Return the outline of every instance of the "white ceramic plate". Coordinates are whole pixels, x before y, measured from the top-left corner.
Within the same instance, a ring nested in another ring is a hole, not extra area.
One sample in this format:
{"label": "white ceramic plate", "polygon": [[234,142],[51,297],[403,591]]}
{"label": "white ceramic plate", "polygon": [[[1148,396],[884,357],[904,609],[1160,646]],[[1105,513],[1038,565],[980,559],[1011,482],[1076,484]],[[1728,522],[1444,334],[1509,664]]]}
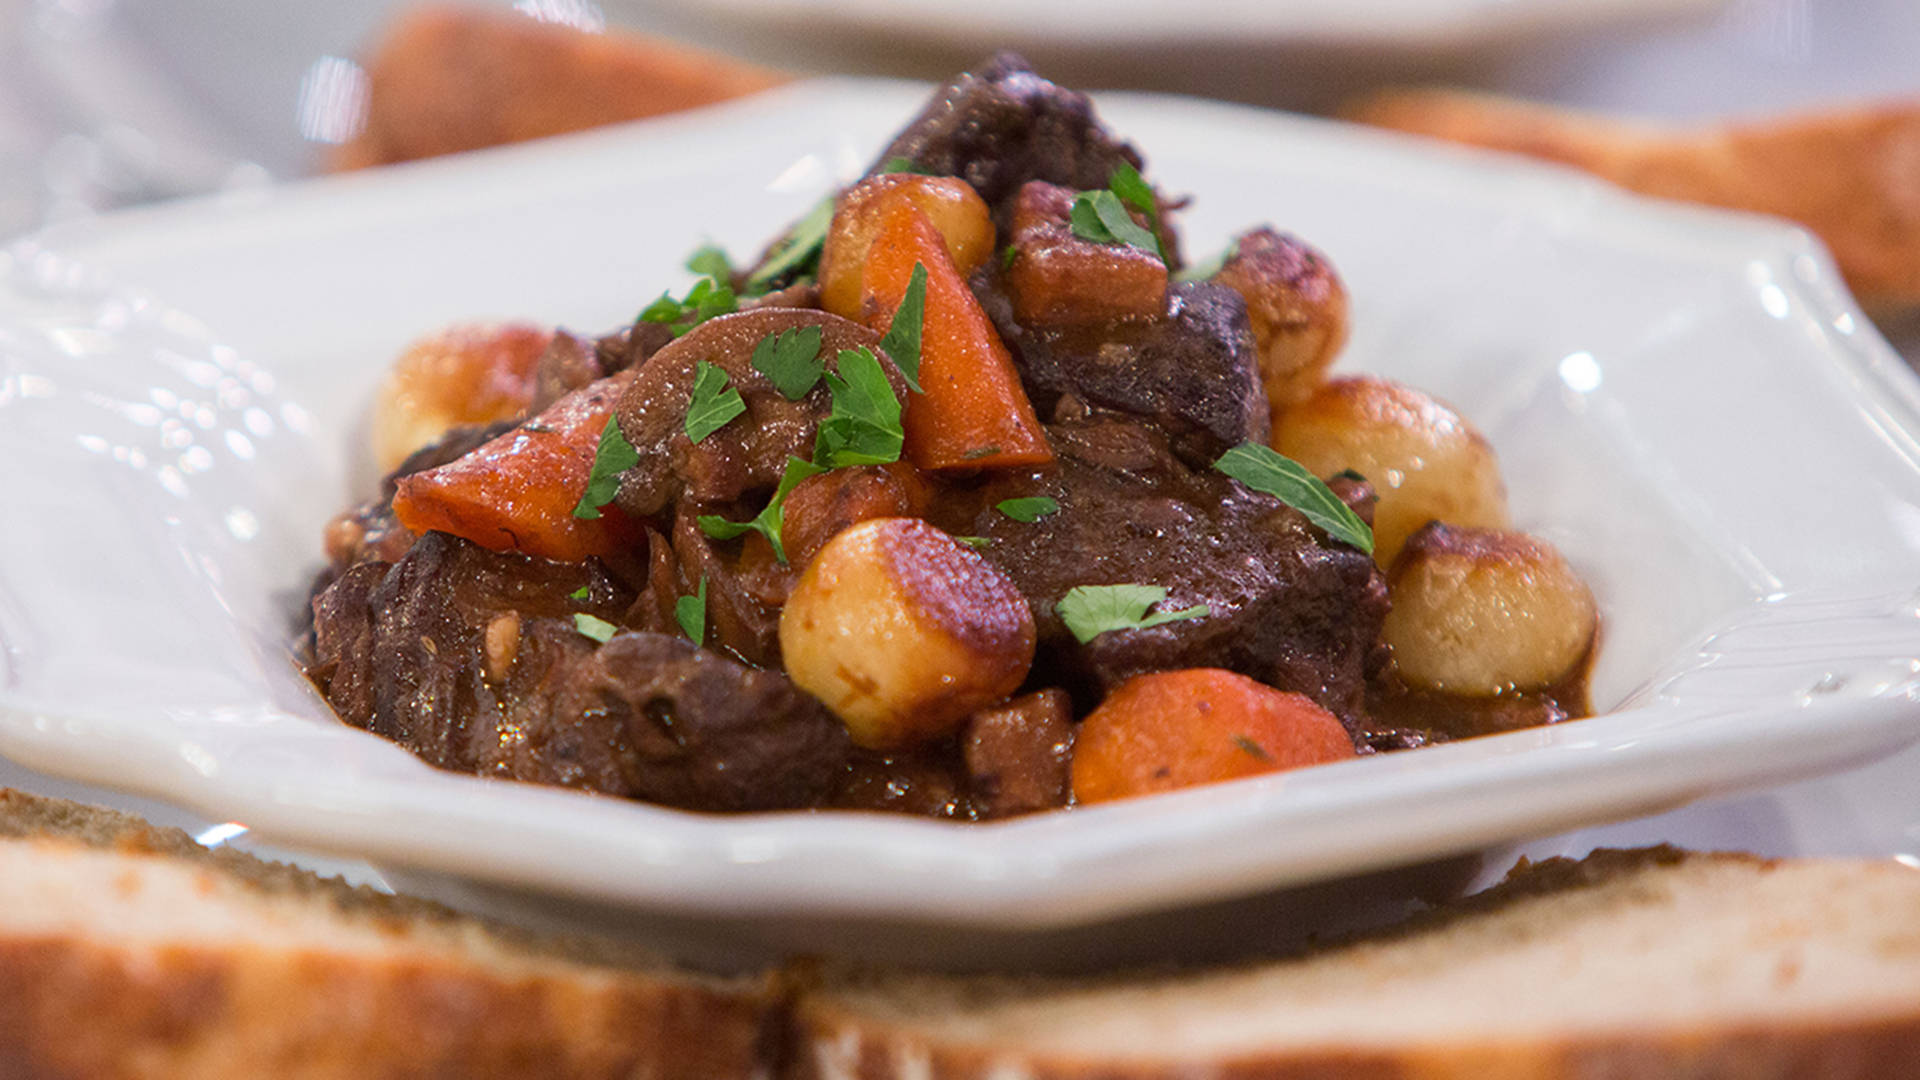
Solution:
{"label": "white ceramic plate", "polygon": [[616,325],[683,275],[678,260],[706,237],[745,253],[866,161],[924,91],[890,83],[816,82],[744,103],[619,130],[113,218],[17,246],[0,278],[0,754],[46,772],[152,794],[249,825],[274,841],[605,903],[715,916],[891,917],[978,927],[1059,927],[1463,852],[1860,761],[1920,736],[1915,700],[1920,657],[1920,388],[1838,288],[1832,266],[1802,233],[1763,221],[1647,203],[1562,173],[1333,125],[1175,99],[1116,96],[1100,102],[1107,120],[1146,151],[1153,179],[1197,198],[1185,221],[1190,250],[1204,253],[1242,225],[1270,219],[1331,251],[1354,293],[1354,336],[1341,367],[1400,376],[1453,400],[1480,423],[1501,453],[1519,524],[1559,543],[1594,585],[1606,618],[1591,720],[1117,805],[981,826],[834,813],[714,817],[433,771],[393,744],[337,724],[287,659],[290,607],[318,560],[320,524],[364,485],[356,427],[378,373],[404,342],[453,319],[527,317],[592,331]]}
{"label": "white ceramic plate", "polygon": [[[1447,48],[1521,36],[1527,33],[1714,10],[1725,0],[1252,0],[1217,0],[1203,4],[1175,4],[1160,0],[1054,0],[1045,4],[1014,0],[675,0],[680,8],[733,19],[746,26],[786,25],[811,32],[860,32],[875,36],[986,50],[1008,47],[1098,48],[1185,45],[1282,45]],[[643,7],[634,0],[611,0],[609,11]]]}

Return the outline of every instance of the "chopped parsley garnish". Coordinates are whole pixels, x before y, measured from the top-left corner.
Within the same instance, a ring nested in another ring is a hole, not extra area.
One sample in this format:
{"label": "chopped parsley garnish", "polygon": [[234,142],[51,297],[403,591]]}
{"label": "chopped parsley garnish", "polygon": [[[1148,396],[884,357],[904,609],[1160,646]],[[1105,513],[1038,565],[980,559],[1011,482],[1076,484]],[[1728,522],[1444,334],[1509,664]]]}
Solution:
{"label": "chopped parsley garnish", "polygon": [[1103,244],[1124,244],[1161,257],[1158,241],[1152,233],[1135,222],[1122,201],[1109,190],[1081,192],[1075,199],[1070,212],[1071,232],[1080,238]]}
{"label": "chopped parsley garnish", "polygon": [[749,295],[767,292],[784,279],[797,278],[811,272],[816,265],[832,219],[836,195],[829,193],[803,216],[773,248],[762,264],[748,277],[745,286]]}
{"label": "chopped parsley garnish", "polygon": [[898,461],[904,440],[900,404],[880,363],[870,350],[863,347],[838,353],[838,372],[824,373],[832,398],[830,416],[818,425],[814,461],[825,469]]}
{"label": "chopped parsley garnish", "polygon": [[1175,611],[1164,611],[1149,615],[1148,610],[1166,599],[1167,591],[1164,587],[1136,584],[1102,586],[1076,586],[1067,593],[1055,608],[1072,634],[1083,644],[1105,632],[1128,629],[1144,629],[1172,622],[1199,618],[1210,614],[1210,608],[1203,604]]}
{"label": "chopped parsley garnish", "polygon": [[730,282],[735,272],[729,257],[723,248],[713,244],[705,244],[689,255],[684,264],[685,268],[694,273],[712,278],[717,282]]}
{"label": "chopped parsley garnish", "polygon": [[1246,734],[1237,734],[1232,737],[1233,741],[1240,750],[1261,761],[1270,763],[1275,760],[1272,754]]}
{"label": "chopped parsley garnish", "polygon": [[899,173],[911,173],[919,175],[938,175],[931,170],[917,164],[910,158],[903,156],[892,156],[885,161],[877,171],[876,175]]}
{"label": "chopped parsley garnish", "polygon": [[918,377],[922,351],[921,345],[928,271],[922,263],[916,262],[901,301],[880,344],[880,348],[892,359],[913,392],[923,393]]}
{"label": "chopped parsley garnish", "polygon": [[1179,282],[1193,282],[1207,280],[1217,275],[1238,252],[1238,239],[1230,242],[1211,258],[1185,268],[1175,275],[1174,279]]}
{"label": "chopped parsley garnish", "polygon": [[618,426],[616,417],[610,415],[600,437],[586,488],[572,512],[575,518],[592,520],[602,517],[601,508],[613,499],[617,493],[621,474],[639,463],[639,453],[627,440]]}
{"label": "chopped parsley garnish", "polygon": [[952,536],[955,541],[977,550],[984,549],[991,546],[992,538],[980,536]]}
{"label": "chopped parsley garnish", "polygon": [[767,377],[781,394],[790,400],[797,400],[805,396],[821,378],[826,362],[821,355],[822,329],[817,326],[803,326],[765,336],[755,348],[751,362],[753,368]]}
{"label": "chopped parsley garnish", "polygon": [[709,537],[723,540],[736,538],[750,531],[758,532],[768,540],[779,562],[786,565],[787,559],[782,539],[783,511],[785,499],[798,484],[809,477],[826,472],[826,468],[795,457],[789,457],[783,477],[768,504],[755,518],[746,522],[734,522],[715,515],[701,515],[696,520],[699,527]]}
{"label": "chopped parsley garnish", "polygon": [[686,636],[698,646],[703,646],[706,628],[707,578],[704,574],[694,595],[678,597],[675,604],[675,617]]}
{"label": "chopped parsley garnish", "polygon": [[1136,168],[1129,163],[1123,162],[1112,172],[1108,187],[1122,202],[1143,214],[1147,218],[1149,229],[1157,227],[1159,209],[1157,199],[1153,190],[1144,180]]}
{"label": "chopped parsley garnish", "polygon": [[1370,554],[1374,545],[1372,530],[1323,482],[1298,463],[1261,444],[1249,442],[1232,448],[1216,461],[1214,468],[1239,481],[1249,488],[1272,496],[1299,511],[1334,538]]}
{"label": "chopped parsley garnish", "polygon": [[738,390],[731,387],[725,372],[705,359],[696,363],[696,376],[684,425],[686,434],[690,441],[697,444],[746,411],[746,406]]}
{"label": "chopped parsley garnish", "polygon": [[618,628],[613,624],[590,614],[576,613],[573,617],[577,632],[602,644],[606,643],[616,632]]}
{"label": "chopped parsley garnish", "polygon": [[584,601],[590,598],[590,586],[584,585],[568,594],[570,598]]}
{"label": "chopped parsley garnish", "polygon": [[1017,260],[1019,250],[1016,245],[1010,244],[1001,253],[1000,265],[1002,270],[1010,270]]}
{"label": "chopped parsley garnish", "polygon": [[1007,499],[996,504],[996,509],[1005,516],[1019,522],[1030,523],[1057,512],[1059,508],[1059,501],[1047,496],[1034,496]]}
{"label": "chopped parsley garnish", "polygon": [[665,293],[641,312],[639,320],[667,325],[676,337],[681,336],[708,319],[733,312],[737,309],[736,297],[730,286],[712,277],[703,277],[693,285],[683,299],[675,300],[670,293]]}
{"label": "chopped parsley garnish", "polygon": [[[1164,261],[1165,256],[1154,230],[1158,221],[1158,203],[1153,191],[1134,167],[1124,162],[1111,174],[1108,189],[1079,192],[1073,203],[1069,215],[1072,234],[1093,242],[1107,244],[1120,243],[1145,251]],[[1144,228],[1129,214],[1129,207],[1140,212],[1149,223]]]}

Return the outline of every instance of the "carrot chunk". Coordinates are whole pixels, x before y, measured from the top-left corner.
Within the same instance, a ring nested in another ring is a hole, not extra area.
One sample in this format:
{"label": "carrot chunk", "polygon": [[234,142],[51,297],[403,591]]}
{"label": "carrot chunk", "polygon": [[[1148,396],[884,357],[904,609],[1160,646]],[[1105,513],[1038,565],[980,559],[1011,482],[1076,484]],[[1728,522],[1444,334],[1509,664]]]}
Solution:
{"label": "carrot chunk", "polygon": [[910,396],[904,416],[905,454],[914,465],[927,470],[1036,465],[1053,461],[1053,454],[1005,346],[949,256],[942,235],[918,207],[902,199],[886,210],[863,270],[862,289],[869,326],[885,331],[908,288],[916,263],[926,268],[927,279],[918,377],[924,393]]}
{"label": "carrot chunk", "polygon": [[1081,723],[1070,772],[1075,799],[1082,803],[1100,802],[1352,758],[1356,749],[1337,717],[1302,695],[1281,691],[1223,669],[1195,668],[1137,676],[1117,688]]}
{"label": "carrot chunk", "polygon": [[601,434],[633,372],[629,370],[592,384],[560,399],[530,422],[491,441],[455,461],[400,479],[392,505],[400,523],[417,534],[435,530],[455,534],[494,551],[512,551],[569,562],[611,553],[636,543],[640,533],[614,506],[603,507],[599,519],[576,518],[573,513],[590,478]]}

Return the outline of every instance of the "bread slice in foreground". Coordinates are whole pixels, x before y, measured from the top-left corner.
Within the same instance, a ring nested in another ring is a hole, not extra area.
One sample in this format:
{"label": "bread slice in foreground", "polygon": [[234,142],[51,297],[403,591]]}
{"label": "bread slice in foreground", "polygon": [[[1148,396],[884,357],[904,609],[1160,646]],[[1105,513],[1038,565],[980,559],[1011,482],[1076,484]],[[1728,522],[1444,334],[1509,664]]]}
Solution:
{"label": "bread slice in foreground", "polygon": [[1396,130],[1527,155],[1578,167],[1629,189],[1649,195],[1780,216],[1802,224],[1825,241],[1861,304],[1883,316],[1920,306],[1920,187],[1915,170],[1920,158],[1920,103],[1891,102],[1694,130],[1660,128],[1489,95],[1433,89],[1379,91],[1342,108],[1345,118]]}
{"label": "bread slice in foreground", "polygon": [[1068,984],[894,976],[838,977],[801,1001],[797,1018],[799,1071],[815,1080],[1135,1080],[1257,1077],[1434,1080],[1763,1080],[1792,1077],[1857,1080],[1920,1077],[1920,874],[1893,862],[1778,861],[1652,849],[1522,866],[1502,886],[1399,929],[1293,960],[1212,973]]}
{"label": "bread slice in foreground", "polygon": [[532,939],[424,902],[388,896],[229,851],[208,851],[177,830],[154,828],[125,815],[0,789],[0,1077],[362,1078],[367,1077],[634,1077],[694,1080],[756,1076],[776,1006],[765,982],[698,977],[600,943],[590,946]]}

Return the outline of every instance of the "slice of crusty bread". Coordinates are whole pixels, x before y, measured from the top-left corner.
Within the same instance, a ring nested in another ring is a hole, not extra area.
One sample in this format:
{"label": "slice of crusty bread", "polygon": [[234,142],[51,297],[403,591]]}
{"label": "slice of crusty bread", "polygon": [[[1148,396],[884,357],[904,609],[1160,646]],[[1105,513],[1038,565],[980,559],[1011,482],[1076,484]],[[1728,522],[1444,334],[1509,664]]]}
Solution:
{"label": "slice of crusty bread", "polygon": [[716,103],[762,90],[787,80],[781,73],[662,39],[629,32],[596,33],[539,21],[513,12],[452,5],[428,5],[403,11],[365,61],[369,84],[364,129],[333,156],[335,169],[405,161],[570,132]]}
{"label": "slice of crusty bread", "polygon": [[429,904],[353,887],[232,851],[204,849],[178,830],[154,828],[125,815],[0,789],[0,1077],[362,1078],[367,1077],[642,1077],[654,1080],[757,1076],[776,1005],[768,983],[693,976],[612,945],[539,940]]}
{"label": "slice of crusty bread", "polygon": [[802,1000],[797,1020],[799,1067],[812,1080],[1128,1080],[1251,1077],[1435,1080],[1760,1080],[1808,1077],[1889,1080],[1920,1076],[1920,874],[1890,861],[1765,861],[1745,856],[1695,856],[1658,850],[1598,853],[1583,862],[1553,860],[1520,869],[1502,886],[1408,926],[1293,960],[1210,973],[1071,983],[839,975]]}
{"label": "slice of crusty bread", "polygon": [[1570,164],[1642,194],[1775,215],[1801,223],[1824,240],[1862,304],[1884,314],[1920,306],[1920,103],[1890,102],[1762,121],[1696,129],[1668,129],[1487,95],[1436,89],[1378,91],[1344,106],[1343,117],[1383,127]]}
{"label": "slice of crusty bread", "polygon": [[764,981],[714,979],[677,971],[609,942],[541,942],[420,901],[386,896],[195,842],[120,814],[0,790],[0,1077],[616,1077],[791,1080],[1177,1080],[1266,1077],[1311,1080],[1901,1080],[1920,1075],[1920,874],[1890,861],[1784,861],[1650,849],[1523,866],[1504,885],[1391,930],[1301,956],[1224,970],[1069,981],[790,971]]}

